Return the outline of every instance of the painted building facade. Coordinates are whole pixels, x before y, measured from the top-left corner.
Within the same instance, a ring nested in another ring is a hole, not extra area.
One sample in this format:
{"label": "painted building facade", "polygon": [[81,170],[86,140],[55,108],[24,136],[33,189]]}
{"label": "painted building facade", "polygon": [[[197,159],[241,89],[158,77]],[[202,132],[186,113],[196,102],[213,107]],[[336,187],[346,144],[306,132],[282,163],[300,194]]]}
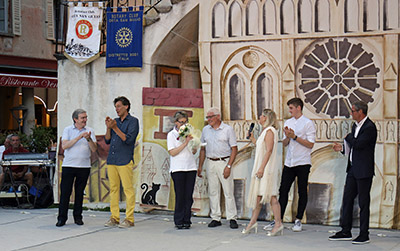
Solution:
{"label": "painted building facade", "polygon": [[[153,112],[143,101],[143,88],[157,87],[157,66],[171,66],[181,69],[195,68],[197,73],[187,69],[188,75],[180,88],[196,88],[202,86],[204,112],[212,106],[221,107],[223,120],[234,128],[239,142],[239,152],[233,171],[235,183],[235,195],[239,217],[248,218],[252,212],[245,205],[254,155],[254,148],[245,138],[250,123],[255,121],[263,108],[271,108],[277,113],[281,127],[284,120],[290,118],[285,104],[291,97],[300,97],[305,101],[304,114],[313,121],[317,129],[317,140],[312,153],[312,166],[309,183],[309,200],[304,219],[304,223],[338,224],[345,178],[346,157],[334,152],[331,147],[332,142],[340,142],[351,129],[352,122],[350,113],[352,101],[363,100],[369,104],[369,117],[377,124],[378,136],[376,151],[375,175],[371,193],[371,227],[400,228],[399,207],[399,84],[398,79],[399,57],[399,2],[395,0],[225,0],[198,1],[190,0],[172,4],[168,13],[160,14],[160,20],[145,28],[143,49],[144,53],[144,66],[141,72],[105,72],[105,58],[100,59],[80,69],[67,60],[59,61],[59,110],[69,116],[59,117],[59,131],[70,124],[69,117],[73,110],[80,107],[88,111],[89,125],[95,129],[97,136],[105,133],[104,117],[113,115],[112,99],[119,95],[125,95],[132,100],[132,109],[140,121],[142,138],[138,142],[142,145],[138,167],[141,173],[151,172],[153,168],[162,170],[165,157],[149,162],[144,135],[149,143],[155,140],[148,131]],[[284,220],[292,221],[295,214],[297,191],[293,186]],[[204,195],[197,215],[208,215],[207,194]],[[157,197],[171,210],[171,194],[166,191]],[[143,182],[143,176],[137,190],[137,203],[139,208],[142,191],[139,187]],[[271,218],[267,207],[259,217],[266,219]],[[280,143],[279,154],[283,164],[285,151]],[[196,74],[201,75],[201,84],[196,84]],[[193,113],[201,116],[199,111]]]}
{"label": "painted building facade", "polygon": [[48,0],[44,1],[40,0],[25,1],[19,0],[2,0],[0,3],[0,105],[2,108],[0,111],[0,132],[7,131],[15,131],[19,129],[19,125],[17,121],[14,117],[20,118],[20,113],[24,113],[23,126],[20,130],[27,134],[31,134],[31,129],[36,125],[56,127],[57,123],[57,61],[54,57],[54,43],[56,40],[54,36],[55,28],[52,24],[54,23],[53,8],[53,0]]}

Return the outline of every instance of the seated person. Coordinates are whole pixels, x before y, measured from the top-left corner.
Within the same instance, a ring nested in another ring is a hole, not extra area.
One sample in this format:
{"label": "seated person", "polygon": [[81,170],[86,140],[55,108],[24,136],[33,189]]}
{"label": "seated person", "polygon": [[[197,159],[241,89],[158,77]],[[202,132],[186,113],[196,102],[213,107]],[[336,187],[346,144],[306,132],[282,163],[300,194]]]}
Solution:
{"label": "seated person", "polygon": [[[18,181],[25,180],[29,186],[32,186],[33,182],[33,176],[31,172],[28,172],[28,167],[23,165],[10,166],[14,181]],[[11,146],[4,151],[3,156],[3,160],[5,155],[12,153],[24,153],[29,152],[29,151],[21,146],[21,144],[20,139],[18,135],[12,135],[10,144]],[[3,173],[1,173],[0,178],[0,187],[4,186],[3,185],[4,180],[8,181],[10,179],[9,174],[5,169],[9,167],[3,167]]]}
{"label": "seated person", "polygon": [[3,145],[0,146],[0,159],[2,159],[3,154],[6,149],[10,147],[10,145],[12,134],[11,134],[7,136],[5,140]]}

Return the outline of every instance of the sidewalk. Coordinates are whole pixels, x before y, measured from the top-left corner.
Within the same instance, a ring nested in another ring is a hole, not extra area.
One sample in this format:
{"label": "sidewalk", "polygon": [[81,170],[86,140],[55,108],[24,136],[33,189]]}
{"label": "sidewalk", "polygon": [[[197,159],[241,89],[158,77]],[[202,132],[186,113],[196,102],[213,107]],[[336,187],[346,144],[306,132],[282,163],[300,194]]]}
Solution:
{"label": "sidewalk", "polygon": [[[58,209],[35,209],[31,210],[19,209],[0,209],[0,250],[58,250],[78,251],[83,250],[163,250],[188,250],[192,251],[203,250],[238,250],[243,251],[268,249],[273,250],[324,250],[328,249],[337,250],[400,250],[400,230],[390,230],[374,229],[370,230],[371,243],[364,245],[354,245],[348,241],[329,241],[328,238],[333,230],[339,231],[339,227],[315,225],[303,225],[303,232],[295,233],[290,230],[291,224],[285,223],[286,228],[283,236],[275,237],[267,237],[262,227],[268,222],[261,222],[258,234],[242,235],[241,230],[244,225],[235,230],[230,229],[225,220],[221,227],[210,229],[206,224],[211,220],[208,218],[192,217],[193,224],[191,230],[174,230],[173,217],[169,215],[135,214],[135,227],[128,229],[110,228],[102,227],[109,217],[109,212],[84,211],[84,226],[74,225],[71,213],[67,225],[59,228],[55,226]],[[359,230],[354,228],[353,237],[357,236]],[[246,224],[249,222],[242,220],[238,224]]]}

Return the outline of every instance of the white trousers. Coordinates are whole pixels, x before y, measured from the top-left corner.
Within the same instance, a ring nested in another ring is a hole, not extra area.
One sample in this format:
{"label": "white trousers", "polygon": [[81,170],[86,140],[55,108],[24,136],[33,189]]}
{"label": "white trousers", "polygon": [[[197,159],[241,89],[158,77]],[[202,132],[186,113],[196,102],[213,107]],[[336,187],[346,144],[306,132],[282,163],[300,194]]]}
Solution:
{"label": "white trousers", "polygon": [[222,161],[213,161],[206,158],[206,170],[208,182],[209,197],[210,201],[211,216],[212,220],[221,221],[220,195],[221,184],[223,189],[225,199],[225,203],[226,215],[227,220],[235,219],[236,221],[237,215],[237,210],[234,195],[234,186],[232,170],[229,177],[226,180],[223,175],[224,169],[228,163],[228,160]]}

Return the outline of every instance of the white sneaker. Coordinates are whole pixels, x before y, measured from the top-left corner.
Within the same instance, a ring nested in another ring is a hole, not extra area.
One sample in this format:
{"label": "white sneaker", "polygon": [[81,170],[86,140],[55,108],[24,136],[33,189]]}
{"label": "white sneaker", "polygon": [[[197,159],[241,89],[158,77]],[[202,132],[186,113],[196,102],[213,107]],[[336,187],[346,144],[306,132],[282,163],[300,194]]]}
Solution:
{"label": "white sneaker", "polygon": [[267,225],[262,228],[267,231],[268,231],[272,230],[275,225],[275,221],[270,222],[268,225]]}
{"label": "white sneaker", "polygon": [[296,232],[301,232],[302,230],[302,225],[300,220],[298,219],[296,219],[293,227],[292,228],[293,231]]}

